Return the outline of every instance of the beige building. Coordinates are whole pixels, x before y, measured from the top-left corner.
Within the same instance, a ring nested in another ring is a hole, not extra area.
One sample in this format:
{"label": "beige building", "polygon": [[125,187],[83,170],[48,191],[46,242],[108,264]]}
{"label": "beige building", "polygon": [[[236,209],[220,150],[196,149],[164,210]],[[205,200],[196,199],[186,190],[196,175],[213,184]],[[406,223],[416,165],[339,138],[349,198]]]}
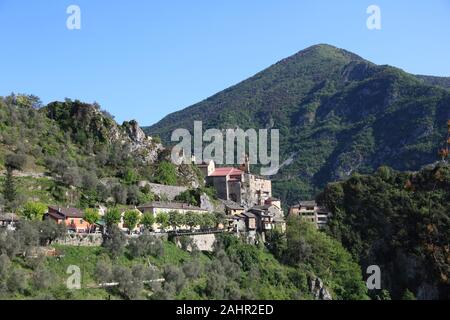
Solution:
{"label": "beige building", "polygon": [[318,206],[318,204],[314,201],[301,201],[298,205],[292,206],[289,211],[289,216],[299,216],[303,219],[310,222],[314,223],[318,228],[323,228],[328,222],[329,217],[330,213],[326,208],[322,206]]}
{"label": "beige building", "polygon": [[[154,216],[155,220],[159,214],[164,213],[170,214],[168,213],[175,211],[181,214],[185,214],[189,212],[192,212],[197,214],[201,214],[208,213],[208,211],[199,207],[189,205],[185,203],[167,202],[156,202],[156,201],[137,207],[143,214],[151,214]],[[153,227],[154,230],[159,232],[163,230],[160,225],[161,224],[155,223]],[[180,229],[187,229],[187,226],[181,226]],[[169,227],[164,231],[169,231],[173,229]]]}

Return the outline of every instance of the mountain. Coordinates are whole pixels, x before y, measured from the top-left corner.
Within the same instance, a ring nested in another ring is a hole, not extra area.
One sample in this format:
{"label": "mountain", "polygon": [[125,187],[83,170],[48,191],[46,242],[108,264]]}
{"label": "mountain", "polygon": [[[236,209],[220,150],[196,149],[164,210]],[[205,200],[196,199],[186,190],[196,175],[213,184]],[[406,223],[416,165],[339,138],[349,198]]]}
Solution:
{"label": "mountain", "polygon": [[177,128],[192,129],[194,120],[203,120],[203,128],[275,128],[280,130],[280,158],[285,164],[274,178],[275,193],[290,204],[302,199],[311,198],[329,182],[347,177],[353,172],[370,173],[383,164],[399,170],[415,170],[424,165],[436,161],[438,149],[445,136],[447,119],[450,119],[450,103],[449,78],[443,78],[411,75],[395,67],[374,64],[353,53],[325,44],[310,47],[273,65],[252,77],[186,109],[170,114],[154,125],[144,129],[148,135],[160,136],[163,141],[168,142],[172,131]]}

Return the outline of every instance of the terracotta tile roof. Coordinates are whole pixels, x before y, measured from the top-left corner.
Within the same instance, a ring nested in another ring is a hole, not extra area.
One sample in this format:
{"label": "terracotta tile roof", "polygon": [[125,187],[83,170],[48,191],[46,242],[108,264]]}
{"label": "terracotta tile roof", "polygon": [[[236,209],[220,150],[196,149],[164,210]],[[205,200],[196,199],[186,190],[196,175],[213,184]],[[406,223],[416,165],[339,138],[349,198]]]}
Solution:
{"label": "terracotta tile roof", "polygon": [[[84,218],[84,212],[81,210],[76,208],[66,207],[53,206],[49,206],[49,209],[51,209],[57,212],[57,213],[60,217],[79,218]],[[50,211],[49,214],[51,214]]]}

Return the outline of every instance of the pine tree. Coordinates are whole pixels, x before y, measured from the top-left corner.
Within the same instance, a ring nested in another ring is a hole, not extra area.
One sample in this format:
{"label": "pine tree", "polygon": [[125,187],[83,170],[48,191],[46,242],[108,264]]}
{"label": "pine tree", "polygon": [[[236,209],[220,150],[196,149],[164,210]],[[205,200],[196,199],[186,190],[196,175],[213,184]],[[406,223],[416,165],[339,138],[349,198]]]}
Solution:
{"label": "pine tree", "polygon": [[16,198],[16,192],[13,175],[13,171],[11,167],[7,167],[6,176],[4,184],[4,188],[5,208],[8,211],[12,210],[14,206],[14,202]]}

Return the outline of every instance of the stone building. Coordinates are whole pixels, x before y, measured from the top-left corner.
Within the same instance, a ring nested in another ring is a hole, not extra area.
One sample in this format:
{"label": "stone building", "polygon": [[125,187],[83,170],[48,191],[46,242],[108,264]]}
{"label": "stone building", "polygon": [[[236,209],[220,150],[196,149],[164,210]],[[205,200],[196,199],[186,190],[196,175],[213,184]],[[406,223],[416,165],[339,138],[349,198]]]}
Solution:
{"label": "stone building", "polygon": [[318,228],[323,228],[328,222],[329,217],[331,213],[324,207],[319,205],[314,201],[301,201],[296,205],[291,207],[289,211],[289,216],[299,216],[303,219],[310,222],[314,223]]}
{"label": "stone building", "polygon": [[266,200],[272,197],[272,187],[271,180],[250,173],[249,168],[248,159],[246,159],[246,164],[242,165],[240,169],[232,167],[227,167],[217,168],[206,177],[206,184],[212,186],[216,191],[219,199],[230,200],[239,204],[246,208],[250,208],[256,205],[264,205]]}

